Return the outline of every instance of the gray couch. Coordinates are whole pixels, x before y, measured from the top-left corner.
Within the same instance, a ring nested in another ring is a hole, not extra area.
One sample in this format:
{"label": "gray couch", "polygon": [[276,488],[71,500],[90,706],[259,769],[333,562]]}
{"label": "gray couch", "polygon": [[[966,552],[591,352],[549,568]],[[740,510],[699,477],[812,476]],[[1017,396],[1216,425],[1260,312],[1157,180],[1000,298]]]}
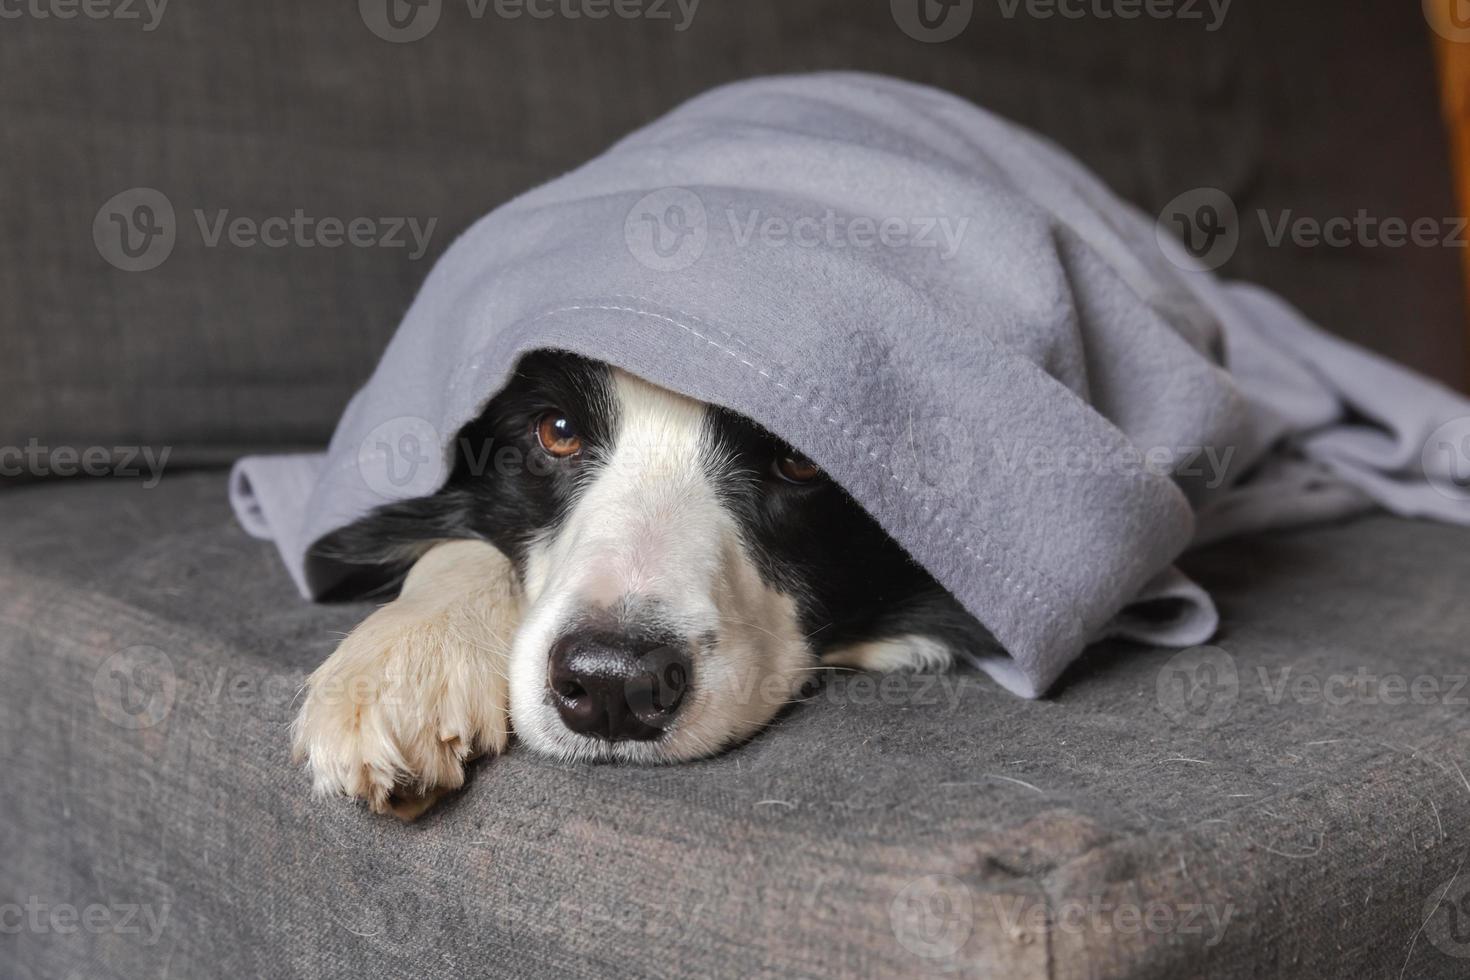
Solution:
{"label": "gray couch", "polygon": [[[1050,133],[1150,210],[1195,185],[1223,186],[1242,206],[1242,247],[1225,271],[1279,289],[1321,323],[1457,385],[1465,380],[1457,251],[1270,247],[1253,213],[1453,215],[1426,30],[1414,4],[1238,3],[1217,33],[1193,22],[1040,20],[981,3],[960,38],[927,46],[904,36],[885,2],[706,0],[687,32],[655,20],[477,20],[451,2],[428,38],[398,45],[374,37],[351,4],[170,5],[154,31],[126,21],[21,17],[1,29],[0,448],[37,445],[40,457],[0,481],[0,735],[0,978],[944,975],[1035,978],[1470,976],[1470,602],[1470,533],[1386,517],[1220,545],[1188,556],[1185,569],[1216,594],[1226,624],[1212,647],[1179,653],[1112,643],[1093,650],[1046,701],[1020,702],[977,675],[834,679],[752,742],[705,763],[654,769],[559,764],[518,751],[476,766],[464,792],[407,827],[340,801],[315,801],[287,754],[286,728],[301,679],[369,607],[304,605],[268,545],[245,537],[227,511],[222,463],[242,451],[319,444],[436,255],[473,218],[701,88],[753,72],[832,66],[886,71],[951,88]],[[298,207],[315,216],[435,216],[439,229],[421,261],[390,248],[251,248],[207,243],[192,214],[289,215]],[[91,233],[101,203],[138,185],[162,191],[176,211],[176,243],[163,265],[131,274],[110,263]],[[117,465],[137,446],[171,451],[164,479],[53,479],[60,448],[105,450]]]}

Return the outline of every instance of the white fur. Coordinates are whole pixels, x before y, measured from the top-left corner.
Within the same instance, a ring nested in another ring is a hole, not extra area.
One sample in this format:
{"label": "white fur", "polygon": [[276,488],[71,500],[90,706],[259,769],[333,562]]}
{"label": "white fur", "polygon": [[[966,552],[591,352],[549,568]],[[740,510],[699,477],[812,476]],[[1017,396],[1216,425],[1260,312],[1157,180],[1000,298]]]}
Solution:
{"label": "white fur", "polygon": [[[764,584],[741,541],[738,528],[707,474],[715,461],[704,430],[705,406],[617,371],[614,380],[621,421],[610,451],[556,533],[532,547],[526,570],[527,615],[514,645],[510,675],[512,717],[517,734],[535,749],[563,756],[657,762],[702,757],[757,730],[794,696],[814,659],[798,625],[795,603]],[[693,653],[692,691],[662,738],[647,742],[607,742],[568,731],[545,696],[548,647],[576,615],[650,600],[655,601],[671,628],[694,641],[708,634],[715,642]]]}
{"label": "white fur", "polygon": [[[717,464],[705,437],[703,405],[618,372],[614,376],[621,421],[613,446],[559,528],[530,548],[523,591],[517,590],[510,564],[493,546],[462,540],[436,545],[416,562],[398,600],[381,608],[356,629],[308,680],[308,695],[292,730],[297,755],[306,759],[317,791],[365,798],[374,809],[413,819],[443,791],[462,785],[464,763],[476,753],[504,751],[512,728],[533,749],[565,757],[660,762],[703,757],[758,730],[795,696],[814,662],[792,598],[765,586],[707,472]],[[654,599],[666,624],[692,640],[714,638],[693,650],[692,688],[674,721],[657,741],[609,742],[570,732],[545,697],[549,647],[576,615]]]}
{"label": "white fur", "polygon": [[841,667],[878,672],[934,672],[948,669],[953,664],[953,654],[948,646],[930,637],[908,635],[883,640],[864,642],[829,652],[822,657],[823,667]]}
{"label": "white fur", "polygon": [[454,541],[431,548],[412,569],[397,600],[382,607],[357,627],[308,679],[306,699],[292,729],[295,756],[308,762],[316,792],[365,798],[374,810],[413,819],[443,791],[462,784],[464,762],[482,752],[503,752],[509,736],[506,670],[511,640],[519,618],[520,602],[509,561],[495,547],[476,541]]}

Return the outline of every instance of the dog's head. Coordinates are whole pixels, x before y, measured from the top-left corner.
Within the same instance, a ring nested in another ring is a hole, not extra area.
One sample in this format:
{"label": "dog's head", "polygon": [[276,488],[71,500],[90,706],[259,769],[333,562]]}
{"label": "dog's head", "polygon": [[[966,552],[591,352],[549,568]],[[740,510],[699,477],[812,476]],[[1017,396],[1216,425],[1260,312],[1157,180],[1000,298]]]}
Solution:
{"label": "dog's head", "polygon": [[544,352],[525,357],[509,384],[459,436],[457,466],[447,485],[431,498],[390,505],[336,537],[327,547],[335,554],[400,566],[417,543],[448,537],[483,537],[512,557],[524,591],[525,610],[510,668],[512,723],[518,735],[534,747],[569,757],[665,761],[703,756],[753,733],[800,693],[825,652],[866,649],[868,659],[933,657],[984,633],[847,494],[800,453],[743,417],[654,386],[619,370],[571,354]]}

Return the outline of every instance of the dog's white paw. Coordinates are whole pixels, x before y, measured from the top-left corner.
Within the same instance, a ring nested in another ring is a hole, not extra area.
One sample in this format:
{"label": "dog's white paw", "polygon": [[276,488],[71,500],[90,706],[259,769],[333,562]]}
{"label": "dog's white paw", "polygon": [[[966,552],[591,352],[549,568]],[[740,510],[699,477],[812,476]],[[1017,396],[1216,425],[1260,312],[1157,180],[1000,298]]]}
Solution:
{"label": "dog's white paw", "polygon": [[891,672],[925,672],[947,670],[955,660],[952,650],[945,644],[935,638],[918,635],[903,635],[886,639],[859,643],[834,650],[822,655],[822,666],[884,673]]}
{"label": "dog's white paw", "polygon": [[442,794],[463,784],[465,763],[480,753],[505,751],[509,737],[508,656],[520,609],[509,562],[495,548],[480,542],[451,542],[434,547],[413,567],[397,600],[383,607],[358,626],[308,679],[305,702],[293,725],[294,757],[307,762],[317,793],[364,798],[373,810],[413,820]]}

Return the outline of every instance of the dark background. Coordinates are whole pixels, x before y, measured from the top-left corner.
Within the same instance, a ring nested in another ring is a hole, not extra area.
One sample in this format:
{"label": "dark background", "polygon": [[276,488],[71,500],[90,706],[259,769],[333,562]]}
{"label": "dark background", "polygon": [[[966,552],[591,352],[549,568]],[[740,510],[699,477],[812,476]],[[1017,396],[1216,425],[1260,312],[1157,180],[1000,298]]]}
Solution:
{"label": "dark background", "polygon": [[[626,132],[711,85],[759,73],[828,68],[871,69],[945,87],[1052,136],[1148,212],[1201,184],[1225,188],[1242,209],[1242,246],[1223,272],[1277,289],[1325,326],[1458,386],[1467,380],[1458,249],[1268,247],[1255,209],[1324,219],[1358,213],[1442,220],[1457,214],[1437,101],[1431,34],[1415,2],[1236,0],[1218,32],[1201,20],[1097,20],[1004,16],[1000,0],[977,0],[969,27],[947,43],[922,44],[900,31],[887,0],[703,0],[687,32],[665,20],[473,19],[464,0],[447,0],[433,33],[413,43],[391,44],[370,32],[354,0],[172,0],[155,31],[136,21],[20,17],[0,24],[0,445],[172,445],[172,464],[227,459],[243,450],[322,443],[351,392],[363,381],[433,260],[475,217],[586,159]],[[409,216],[439,219],[428,256],[412,263],[402,248],[204,248],[192,209],[261,218],[303,210],[314,217]],[[178,210],[178,244],[163,266],[148,272],[123,272],[104,261],[92,240],[92,221],[105,200],[136,185],[162,191]]]}

